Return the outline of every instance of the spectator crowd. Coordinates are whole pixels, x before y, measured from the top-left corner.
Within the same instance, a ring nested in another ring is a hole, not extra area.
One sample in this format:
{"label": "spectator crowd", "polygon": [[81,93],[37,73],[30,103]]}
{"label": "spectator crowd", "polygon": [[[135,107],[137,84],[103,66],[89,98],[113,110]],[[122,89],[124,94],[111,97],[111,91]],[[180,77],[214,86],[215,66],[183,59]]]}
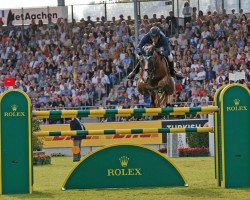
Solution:
{"label": "spectator crowd", "polygon": [[[120,15],[119,19],[113,17],[111,21],[106,21],[104,16],[93,20],[90,16],[77,22],[68,23],[66,19],[59,18],[56,23],[52,23],[50,19],[46,25],[40,20],[37,25],[33,19],[31,24],[23,30],[21,26],[14,26],[10,23],[5,27],[0,21],[0,94],[8,89],[4,84],[4,78],[15,77],[15,87],[24,91],[29,95],[33,108],[38,110],[83,108],[90,106],[96,106],[100,108],[134,108],[149,105],[150,99],[138,93],[135,80],[127,80],[126,76],[133,68],[136,63],[135,48],[135,34],[134,21],[128,16]],[[197,12],[197,8],[192,8],[190,19],[185,19],[186,24],[178,27],[178,20],[171,11],[167,16],[153,14],[152,19],[145,15],[139,18],[139,40],[147,33],[152,26],[158,26],[170,39],[170,50],[173,56],[175,70],[183,74],[184,79],[176,82],[176,90],[172,100],[172,106],[203,106],[212,101],[214,93],[221,85],[229,83],[229,73],[244,72],[246,78],[240,81],[249,87],[250,77],[250,19],[241,9],[238,14],[233,10],[229,14],[224,10],[220,13],[213,11],[209,11],[205,14],[201,11]]]}

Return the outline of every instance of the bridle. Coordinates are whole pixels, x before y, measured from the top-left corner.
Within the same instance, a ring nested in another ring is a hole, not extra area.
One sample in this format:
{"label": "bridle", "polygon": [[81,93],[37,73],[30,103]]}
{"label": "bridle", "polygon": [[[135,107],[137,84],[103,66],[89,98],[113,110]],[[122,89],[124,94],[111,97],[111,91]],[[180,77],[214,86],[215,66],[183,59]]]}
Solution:
{"label": "bridle", "polygon": [[144,72],[146,73],[143,73],[143,78],[146,83],[150,82],[149,81],[154,79],[155,78],[155,74],[156,66],[155,68],[156,62],[156,61],[153,56],[154,55],[143,55],[143,59],[142,59],[140,61],[141,66],[143,64],[142,61],[142,60],[144,61]]}

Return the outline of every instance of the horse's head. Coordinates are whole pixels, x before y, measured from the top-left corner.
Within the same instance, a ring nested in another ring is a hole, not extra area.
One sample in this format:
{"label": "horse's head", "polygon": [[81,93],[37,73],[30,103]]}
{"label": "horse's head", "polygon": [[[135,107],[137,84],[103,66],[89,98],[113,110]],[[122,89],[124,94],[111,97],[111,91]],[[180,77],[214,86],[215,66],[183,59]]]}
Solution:
{"label": "horse's head", "polygon": [[160,63],[162,61],[162,57],[160,53],[157,49],[153,48],[152,51],[148,51],[147,48],[147,46],[146,45],[143,49],[143,54],[141,62],[143,71],[142,77],[145,82],[154,81],[156,77],[156,73],[157,65],[159,65],[159,61]]}

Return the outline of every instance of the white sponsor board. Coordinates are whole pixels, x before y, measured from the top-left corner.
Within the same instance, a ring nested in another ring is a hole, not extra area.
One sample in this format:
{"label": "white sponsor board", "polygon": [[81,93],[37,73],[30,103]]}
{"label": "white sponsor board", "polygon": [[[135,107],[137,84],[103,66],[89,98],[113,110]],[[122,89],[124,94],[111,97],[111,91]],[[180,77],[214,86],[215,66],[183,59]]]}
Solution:
{"label": "white sponsor board", "polygon": [[5,26],[6,25],[7,25],[8,18],[12,17],[13,21],[13,25],[18,25],[23,24],[27,25],[31,23],[31,22],[33,18],[37,24],[39,20],[42,20],[44,24],[48,23],[48,18],[51,17],[53,23],[54,22],[55,23],[56,22],[58,18],[68,18],[68,7],[58,6],[60,7],[54,7],[34,8],[27,8],[19,9],[3,10],[1,11],[2,15],[2,20]]}
{"label": "white sponsor board", "polygon": [[245,80],[246,76],[245,77],[245,72],[237,72],[233,73],[229,73],[229,81],[234,81],[235,82],[239,80]]}

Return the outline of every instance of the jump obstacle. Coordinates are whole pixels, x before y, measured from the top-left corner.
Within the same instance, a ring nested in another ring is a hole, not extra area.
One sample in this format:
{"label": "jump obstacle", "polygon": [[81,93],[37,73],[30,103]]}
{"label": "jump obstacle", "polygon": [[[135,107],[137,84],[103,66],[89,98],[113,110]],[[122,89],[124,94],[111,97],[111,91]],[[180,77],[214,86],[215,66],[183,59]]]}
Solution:
{"label": "jump obstacle", "polygon": [[205,133],[212,132],[214,128],[210,127],[200,127],[198,128],[156,128],[136,129],[122,129],[94,130],[88,130],[68,131],[43,131],[35,132],[34,134],[39,137],[46,136],[72,136],[91,135],[97,135],[116,134],[141,134],[160,133],[192,133],[196,132],[201,133]]}
{"label": "jump obstacle", "polygon": [[218,111],[218,107],[216,106],[211,106],[207,107],[187,107],[165,108],[148,108],[126,109],[110,109],[106,110],[102,109],[98,110],[66,110],[38,111],[34,111],[33,113],[33,117],[35,117],[39,119],[50,118],[63,118],[84,117],[121,117],[142,116],[158,116],[175,115],[196,114],[207,114]]}
{"label": "jump obstacle", "polygon": [[[239,84],[231,84],[218,89],[214,97],[215,106],[191,108],[157,108],[135,109],[87,110],[71,111],[37,111],[31,112],[30,100],[27,94],[19,90],[9,90],[2,94],[0,100],[0,194],[32,193],[33,189],[32,141],[32,115],[38,119],[47,118],[96,117],[125,116],[163,116],[167,115],[206,114],[214,112],[215,152],[215,177],[217,181],[217,185],[227,188],[236,187],[250,187],[250,132],[248,123],[250,122],[250,91],[246,86]],[[93,152],[84,157],[71,171],[65,180],[62,189],[113,188],[121,188],[163,186],[188,186],[185,178],[171,160],[157,151],[148,147],[136,145],[117,145],[107,146]],[[36,136],[75,135],[120,134],[166,133],[195,132],[199,132],[203,133],[212,131],[213,127],[193,128],[129,129],[103,130],[67,131],[36,132]]]}

